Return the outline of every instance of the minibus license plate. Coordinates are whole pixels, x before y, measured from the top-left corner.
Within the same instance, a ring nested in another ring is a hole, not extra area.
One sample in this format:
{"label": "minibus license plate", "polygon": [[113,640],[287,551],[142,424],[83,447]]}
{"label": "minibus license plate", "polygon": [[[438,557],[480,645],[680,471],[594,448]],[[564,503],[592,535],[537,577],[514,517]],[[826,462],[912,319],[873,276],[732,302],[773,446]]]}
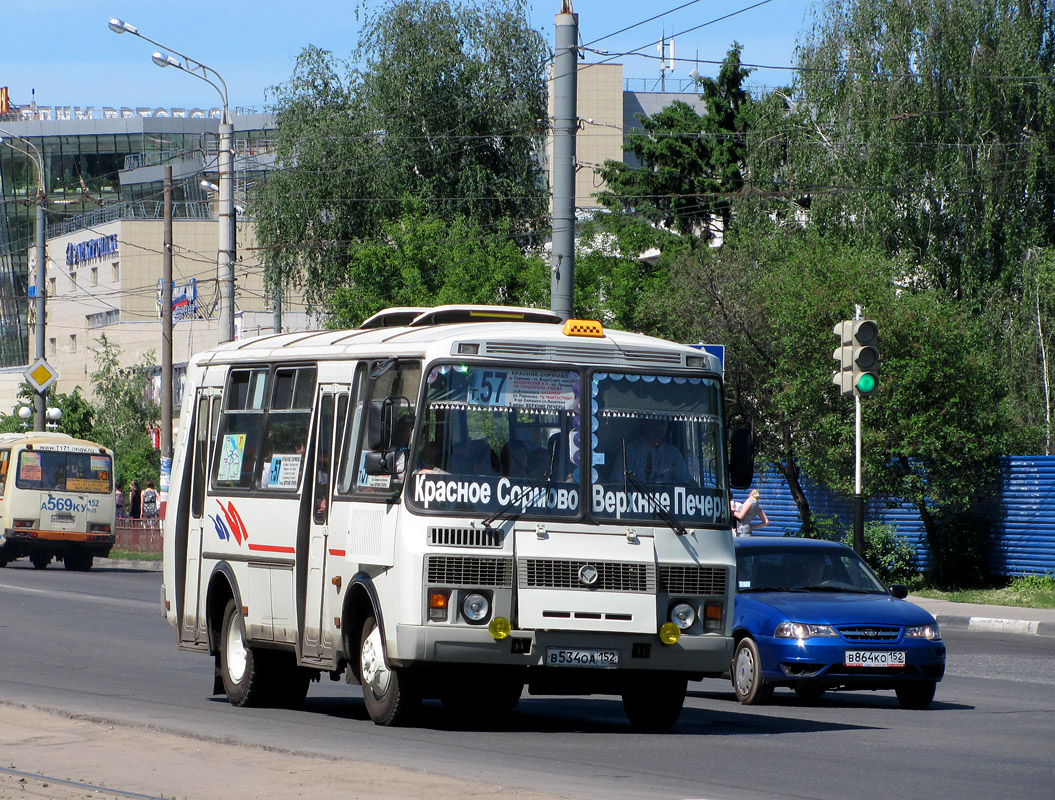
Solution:
{"label": "minibus license plate", "polygon": [[58,513],[51,516],[52,523],[59,524],[68,524],[74,522],[74,517],[72,514],[62,513]]}
{"label": "minibus license plate", "polygon": [[546,665],[564,667],[609,668],[614,668],[618,667],[619,650],[555,648],[547,648],[546,655]]}
{"label": "minibus license plate", "polygon": [[906,666],[906,651],[862,651],[846,650],[845,654],[844,663],[846,667],[889,667],[894,668]]}

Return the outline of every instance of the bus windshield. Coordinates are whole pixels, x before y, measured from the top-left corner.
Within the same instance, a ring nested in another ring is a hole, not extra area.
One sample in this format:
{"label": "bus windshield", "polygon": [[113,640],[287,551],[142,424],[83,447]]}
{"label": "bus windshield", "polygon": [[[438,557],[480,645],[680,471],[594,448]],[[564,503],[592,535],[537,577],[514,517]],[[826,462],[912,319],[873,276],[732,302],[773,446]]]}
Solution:
{"label": "bus windshield", "polygon": [[591,462],[589,511],[595,519],[644,522],[655,524],[672,519],[683,525],[729,525],[729,504],[723,501],[726,477],[723,455],[719,382],[714,379],[690,376],[649,375],[613,372],[594,372],[591,377],[590,396]]}
{"label": "bus windshield", "polygon": [[409,504],[422,511],[492,514],[504,510],[529,516],[576,517],[581,513],[579,471],[581,445],[580,378],[576,371],[450,364],[434,367],[427,376],[423,420],[411,466]]}
{"label": "bus windshield", "polygon": [[110,456],[106,453],[76,452],[36,449],[21,451],[18,455],[16,486],[21,489],[35,489],[68,492],[105,493],[112,491],[112,465]]}

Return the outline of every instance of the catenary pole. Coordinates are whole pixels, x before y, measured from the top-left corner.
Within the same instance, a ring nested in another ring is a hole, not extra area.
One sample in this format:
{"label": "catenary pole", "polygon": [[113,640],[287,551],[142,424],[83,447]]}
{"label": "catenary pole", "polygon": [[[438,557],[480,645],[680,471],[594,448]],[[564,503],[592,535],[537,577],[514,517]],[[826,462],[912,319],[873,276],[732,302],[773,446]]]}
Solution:
{"label": "catenary pole", "polygon": [[561,13],[555,17],[555,54],[553,68],[553,85],[554,107],[551,175],[552,193],[551,309],[566,320],[573,315],[575,212],[576,136],[578,127],[577,106],[578,16],[574,13],[571,0],[563,0]]}

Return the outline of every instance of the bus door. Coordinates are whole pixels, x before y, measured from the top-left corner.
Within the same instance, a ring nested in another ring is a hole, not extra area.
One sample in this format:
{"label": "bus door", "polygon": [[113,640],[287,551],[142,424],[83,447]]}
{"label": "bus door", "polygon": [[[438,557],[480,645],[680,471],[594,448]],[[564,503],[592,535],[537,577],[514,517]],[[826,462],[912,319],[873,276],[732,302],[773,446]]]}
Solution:
{"label": "bus door", "polygon": [[180,640],[186,643],[203,643],[207,641],[205,616],[201,604],[203,599],[201,589],[201,556],[205,525],[209,522],[204,512],[208,478],[211,473],[211,459],[214,452],[221,407],[221,389],[200,389],[197,400],[192,433],[190,507],[188,526],[186,556],[186,572],[183,587],[182,620]]}
{"label": "bus door", "polygon": [[311,519],[307,558],[308,562],[302,649],[303,658],[311,660],[328,658],[334,651],[334,641],[325,624],[328,597],[337,597],[339,592],[327,591],[327,559],[335,467],[338,462],[338,449],[343,439],[343,428],[349,401],[349,386],[331,385],[320,390],[319,406],[319,422],[315,429],[314,464],[310,472]]}

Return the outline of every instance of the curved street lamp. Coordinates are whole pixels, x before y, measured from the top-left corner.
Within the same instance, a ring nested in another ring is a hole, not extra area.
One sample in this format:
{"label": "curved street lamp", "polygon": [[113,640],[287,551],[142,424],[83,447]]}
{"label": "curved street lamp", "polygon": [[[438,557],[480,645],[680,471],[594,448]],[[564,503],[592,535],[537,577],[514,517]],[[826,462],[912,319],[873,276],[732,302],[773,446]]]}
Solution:
{"label": "curved street lamp", "polygon": [[219,129],[219,223],[220,325],[221,341],[234,341],[234,299],[236,240],[232,155],[233,128],[229,107],[227,86],[221,75],[214,69],[168,46],[143,35],[135,26],[113,17],[108,24],[112,31],[119,34],[129,33],[169,52],[154,52],[151,59],[158,67],[172,67],[191,75],[211,85],[221,95],[223,114]]}

